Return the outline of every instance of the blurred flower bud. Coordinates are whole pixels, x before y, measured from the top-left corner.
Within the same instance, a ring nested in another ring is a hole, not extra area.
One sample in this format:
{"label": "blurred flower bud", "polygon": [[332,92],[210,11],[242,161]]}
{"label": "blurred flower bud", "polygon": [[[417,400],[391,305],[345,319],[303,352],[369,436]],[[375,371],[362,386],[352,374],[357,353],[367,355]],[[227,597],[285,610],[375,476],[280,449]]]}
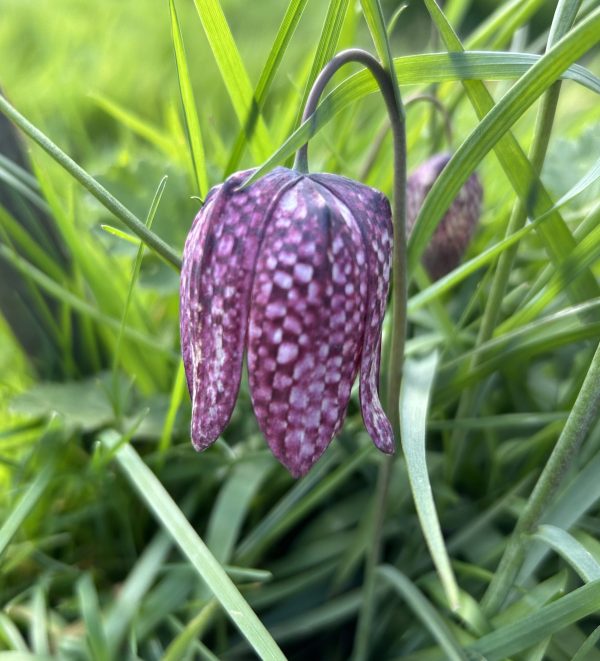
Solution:
{"label": "blurred flower bud", "polygon": [[[462,187],[457,196],[437,227],[423,255],[423,264],[431,279],[435,281],[452,271],[459,263],[474,233],[480,216],[483,191],[477,174],[473,173]],[[438,176],[451,158],[450,154],[444,153],[433,156],[414,170],[407,182],[407,237],[411,232],[424,200]]]}

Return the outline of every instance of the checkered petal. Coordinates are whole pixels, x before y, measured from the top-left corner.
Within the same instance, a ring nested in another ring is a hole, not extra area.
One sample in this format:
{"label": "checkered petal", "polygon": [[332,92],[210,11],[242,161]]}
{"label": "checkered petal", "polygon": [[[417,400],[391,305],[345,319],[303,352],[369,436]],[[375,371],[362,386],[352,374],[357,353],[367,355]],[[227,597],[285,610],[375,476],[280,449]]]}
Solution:
{"label": "checkered petal", "polygon": [[394,453],[394,438],[392,429],[379,400],[378,389],[380,361],[381,333],[387,302],[390,281],[393,229],[389,202],[381,192],[345,178],[337,176],[324,174],[312,176],[315,180],[323,184],[348,208],[360,227],[366,254],[367,287],[366,302],[367,306],[365,329],[362,346],[360,372],[360,395],[361,409],[365,426],[376,446],[385,453]]}
{"label": "checkered petal", "polygon": [[239,388],[246,337],[250,297],[258,251],[271,210],[289,185],[298,178],[297,173],[279,167],[254,185],[242,190],[237,189],[251,172],[238,172],[210,194],[206,203],[196,218],[185,244],[180,289],[180,322],[182,351],[188,385],[192,399],[192,441],[197,450],[203,450],[215,441],[230,420]]}
{"label": "checkered petal", "polygon": [[353,382],[357,374],[363,341],[367,296],[366,256],[361,231],[349,208],[311,177],[304,177],[281,197],[270,218],[259,253],[251,301],[248,341],[248,361],[251,395],[258,422],[274,454],[296,477],[305,474],[321,455],[343,424]]}

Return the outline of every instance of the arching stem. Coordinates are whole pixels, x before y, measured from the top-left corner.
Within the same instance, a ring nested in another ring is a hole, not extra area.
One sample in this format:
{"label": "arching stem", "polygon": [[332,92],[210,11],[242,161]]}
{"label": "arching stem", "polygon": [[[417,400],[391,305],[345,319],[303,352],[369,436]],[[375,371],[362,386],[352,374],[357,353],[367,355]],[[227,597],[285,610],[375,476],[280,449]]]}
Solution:
{"label": "arching stem", "polygon": [[[406,143],[404,110],[392,77],[393,73],[387,71],[373,55],[361,49],[348,49],[337,54],[324,68],[315,82],[303,113],[303,121],[309,120],[314,114],[323,91],[332,77],[344,64],[355,62],[363,65],[370,71],[378,84],[385,101],[393,136],[394,154],[393,215],[392,300],[392,324],[389,338],[388,365],[384,408],[393,428],[396,444],[400,444],[399,402],[406,331],[407,284],[406,269]],[[354,658],[359,661],[367,657],[369,634],[374,610],[376,570],[381,551],[382,535],[393,457],[389,455],[381,463],[373,506],[371,542],[367,550],[362,603],[355,642]],[[301,172],[308,172],[308,144],[304,144],[297,152],[294,167]]]}
{"label": "arching stem", "polygon": [[[362,64],[370,71],[378,84],[386,105],[393,136],[394,146],[393,225],[394,238],[392,292],[393,316],[387,380],[386,412],[391,422],[397,442],[399,442],[399,410],[398,406],[402,369],[406,323],[406,252],[405,227],[406,161],[406,144],[404,111],[402,105],[397,102],[390,75],[373,55],[361,49],[347,49],[339,53],[331,59],[318,76],[309,95],[303,115],[302,122],[308,121],[315,113],[320,98],[331,78],[344,65],[351,62]],[[297,151],[294,167],[297,171],[308,173],[308,142]]]}

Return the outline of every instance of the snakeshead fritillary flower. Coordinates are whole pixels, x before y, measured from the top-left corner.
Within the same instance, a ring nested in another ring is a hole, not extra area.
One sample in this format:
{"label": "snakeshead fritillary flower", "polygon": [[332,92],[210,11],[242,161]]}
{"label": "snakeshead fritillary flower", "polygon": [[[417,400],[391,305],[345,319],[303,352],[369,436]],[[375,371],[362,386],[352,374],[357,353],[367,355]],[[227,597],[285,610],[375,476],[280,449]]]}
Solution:
{"label": "snakeshead fritillary flower", "polygon": [[280,167],[243,190],[238,189],[251,173],[241,171],[211,190],[188,235],[183,255],[180,320],[183,358],[193,405],[191,437],[196,450],[203,450],[215,441],[230,419],[239,390],[244,350],[247,354],[250,394],[258,423],[274,455],[297,477],[306,473],[321,455],[343,423],[353,383],[360,368],[360,399],[364,423],[376,446],[387,454],[394,451],[393,433],[380,405],[377,391],[382,323],[385,312],[391,265],[392,224],[389,204],[383,193],[342,177],[326,174],[306,174]]}
{"label": "snakeshead fritillary flower", "polygon": [[[462,187],[452,204],[437,227],[423,255],[423,264],[432,280],[439,279],[451,271],[459,264],[476,228],[480,214],[483,191],[477,174],[473,173]],[[424,200],[435,181],[451,158],[451,154],[441,153],[430,158],[413,171],[407,182],[407,235],[411,231]]]}

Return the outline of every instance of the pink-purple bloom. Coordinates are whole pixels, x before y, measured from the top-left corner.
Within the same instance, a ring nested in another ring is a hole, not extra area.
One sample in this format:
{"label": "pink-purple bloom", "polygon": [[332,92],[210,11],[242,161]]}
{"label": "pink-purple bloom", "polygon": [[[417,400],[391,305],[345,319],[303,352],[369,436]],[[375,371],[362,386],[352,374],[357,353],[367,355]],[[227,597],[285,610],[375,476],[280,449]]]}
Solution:
{"label": "pink-purple bloom", "polygon": [[[458,266],[466,250],[477,227],[481,211],[483,190],[477,174],[473,173],[465,183],[437,227],[423,255],[423,264],[432,280],[438,280]],[[451,157],[450,153],[441,153],[433,156],[417,167],[411,174],[407,182],[407,235],[411,232],[425,198]]]}
{"label": "pink-purple bloom", "polygon": [[247,356],[250,393],[258,424],[274,454],[296,478],[308,472],[343,425],[353,383],[360,369],[360,403],[365,426],[377,448],[389,454],[395,450],[392,430],[379,402],[378,389],[382,321],[385,313],[391,266],[392,223],[389,202],[381,192],[340,176],[328,174],[306,174],[280,167],[246,188],[241,187],[251,172],[238,172],[211,190],[192,227],[185,243],[180,294],[180,317],[182,353],[193,406],[191,435],[194,448],[202,451],[214,442],[229,422],[239,389],[245,351]]}

